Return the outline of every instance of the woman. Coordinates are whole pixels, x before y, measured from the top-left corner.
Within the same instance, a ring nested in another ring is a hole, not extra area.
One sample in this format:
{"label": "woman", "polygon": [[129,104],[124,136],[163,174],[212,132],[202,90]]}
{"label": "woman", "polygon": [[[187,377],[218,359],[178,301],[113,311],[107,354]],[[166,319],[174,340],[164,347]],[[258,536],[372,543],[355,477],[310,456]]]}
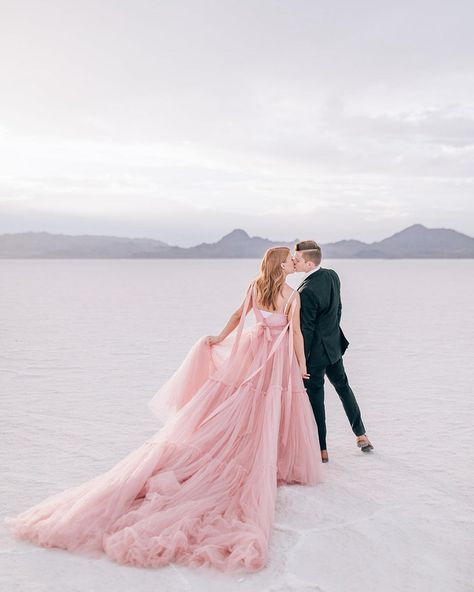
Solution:
{"label": "woman", "polygon": [[[243,302],[219,335],[203,338],[194,345],[181,366],[149,404],[159,416],[165,407],[174,411],[161,430],[105,473],[83,484],[50,497],[8,521],[15,536],[45,547],[56,547],[94,555],[104,552],[118,563],[155,567],[174,562],[193,566],[210,565],[222,570],[257,570],[265,566],[270,531],[274,513],[277,483],[315,484],[320,480],[319,449],[315,420],[301,378],[307,376],[299,318],[299,295],[285,283],[286,276],[295,271],[289,248],[277,247],[268,250],[263,258],[258,278],[250,285]],[[244,331],[245,318],[252,309],[256,317],[256,324]],[[231,343],[231,333],[236,329],[235,337]]]}

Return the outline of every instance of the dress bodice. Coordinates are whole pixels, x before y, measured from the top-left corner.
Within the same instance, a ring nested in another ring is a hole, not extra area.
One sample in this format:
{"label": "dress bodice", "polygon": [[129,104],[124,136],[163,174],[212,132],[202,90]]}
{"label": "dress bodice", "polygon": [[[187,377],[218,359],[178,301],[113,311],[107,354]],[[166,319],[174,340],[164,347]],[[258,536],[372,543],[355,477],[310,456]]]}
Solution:
{"label": "dress bodice", "polygon": [[293,291],[285,303],[284,308],[282,312],[278,311],[270,311],[257,307],[256,300],[256,292],[254,287],[252,290],[252,303],[257,323],[263,321],[271,325],[285,324],[288,320],[289,305],[291,301],[296,290]]}
{"label": "dress bodice", "polygon": [[278,313],[275,311],[269,311],[264,309],[258,308],[257,310],[261,312],[263,317],[266,318],[274,314],[284,314],[282,313]]}
{"label": "dress bodice", "polygon": [[288,322],[288,318],[286,314],[279,312],[272,312],[263,317],[263,312],[269,312],[267,311],[261,311],[259,308],[258,311],[259,315],[255,314],[255,319],[257,324],[260,323],[265,325],[270,328],[281,330]]}

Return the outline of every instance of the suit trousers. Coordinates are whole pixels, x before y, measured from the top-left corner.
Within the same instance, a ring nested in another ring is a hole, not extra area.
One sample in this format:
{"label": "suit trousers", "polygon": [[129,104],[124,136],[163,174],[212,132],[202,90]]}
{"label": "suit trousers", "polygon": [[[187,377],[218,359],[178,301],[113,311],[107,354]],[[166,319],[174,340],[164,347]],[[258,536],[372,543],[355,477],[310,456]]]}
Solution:
{"label": "suit trousers", "polygon": [[358,404],[354,394],[349,384],[343,363],[342,358],[332,364],[325,353],[319,359],[317,364],[308,363],[308,371],[310,374],[310,378],[304,381],[305,386],[313,411],[317,425],[321,450],[326,450],[326,433],[327,435],[324,398],[324,389],[325,375],[334,387],[343,405],[346,414],[354,434],[358,436],[365,434],[365,429]]}

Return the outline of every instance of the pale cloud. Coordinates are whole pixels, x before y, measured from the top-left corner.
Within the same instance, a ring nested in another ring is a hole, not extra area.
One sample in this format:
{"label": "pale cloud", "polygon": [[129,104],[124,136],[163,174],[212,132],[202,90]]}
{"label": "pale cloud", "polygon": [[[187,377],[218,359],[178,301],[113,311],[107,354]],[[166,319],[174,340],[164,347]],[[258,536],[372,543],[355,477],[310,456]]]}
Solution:
{"label": "pale cloud", "polygon": [[374,241],[411,223],[453,227],[474,235],[473,197],[474,167],[474,43],[470,28],[474,14],[471,2],[455,1],[447,7],[423,0],[416,3],[348,2],[331,3],[305,0],[283,3],[272,0],[234,2],[211,0],[158,3],[144,0],[71,3],[57,0],[45,4],[21,0],[5,7],[0,28],[0,232],[38,230],[146,235],[183,244],[215,239],[238,225],[252,233],[285,239],[316,233],[321,241],[350,237]]}

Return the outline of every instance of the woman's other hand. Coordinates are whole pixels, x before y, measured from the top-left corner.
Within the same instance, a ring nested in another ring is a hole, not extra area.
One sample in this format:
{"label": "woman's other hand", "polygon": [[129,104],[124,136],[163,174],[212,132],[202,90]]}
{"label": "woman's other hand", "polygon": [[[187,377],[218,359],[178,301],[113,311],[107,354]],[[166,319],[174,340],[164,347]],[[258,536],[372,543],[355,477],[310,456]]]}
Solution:
{"label": "woman's other hand", "polygon": [[307,380],[310,378],[310,374],[307,371],[307,370],[306,366],[300,366],[300,372],[303,379]]}

